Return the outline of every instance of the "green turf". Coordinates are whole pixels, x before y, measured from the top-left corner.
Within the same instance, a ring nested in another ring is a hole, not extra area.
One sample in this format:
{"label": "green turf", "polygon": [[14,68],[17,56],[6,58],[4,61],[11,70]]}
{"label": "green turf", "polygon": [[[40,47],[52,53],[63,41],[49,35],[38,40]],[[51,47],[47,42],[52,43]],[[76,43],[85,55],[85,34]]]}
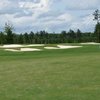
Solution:
{"label": "green turf", "polygon": [[0,50],[0,100],[100,100],[100,47],[98,46],[97,46],[88,45],[81,48],[70,49],[62,50],[46,50],[38,52],[11,52]]}

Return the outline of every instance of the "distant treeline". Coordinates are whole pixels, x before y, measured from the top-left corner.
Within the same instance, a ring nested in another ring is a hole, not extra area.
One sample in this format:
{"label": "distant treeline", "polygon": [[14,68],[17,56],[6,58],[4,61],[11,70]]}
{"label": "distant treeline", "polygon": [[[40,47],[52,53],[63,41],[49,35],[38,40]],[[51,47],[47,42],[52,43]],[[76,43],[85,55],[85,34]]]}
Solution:
{"label": "distant treeline", "polygon": [[35,33],[31,31],[30,33],[26,33],[20,34],[13,33],[13,27],[10,25],[12,24],[6,23],[4,28],[4,32],[0,32],[0,44],[48,44],[63,43],[73,43],[88,42],[100,42],[100,25],[99,21],[96,25],[93,33],[89,32],[84,32],[84,33],[82,32],[78,29],[76,32],[70,29],[69,32],[63,31],[60,33],[49,33],[45,31],[35,32],[37,33]]}
{"label": "distant treeline", "polygon": [[95,37],[94,33],[89,32],[85,33],[82,33],[78,28],[77,32],[75,32],[72,30],[68,31],[70,32],[63,31],[60,33],[49,33],[45,31],[41,31],[36,33],[32,32],[29,33],[19,34],[12,33],[12,32],[10,29],[8,33],[7,31],[7,35],[5,32],[0,32],[0,44],[47,44],[51,43],[49,44],[60,43],[73,43],[88,42],[95,42],[96,40],[96,35]]}

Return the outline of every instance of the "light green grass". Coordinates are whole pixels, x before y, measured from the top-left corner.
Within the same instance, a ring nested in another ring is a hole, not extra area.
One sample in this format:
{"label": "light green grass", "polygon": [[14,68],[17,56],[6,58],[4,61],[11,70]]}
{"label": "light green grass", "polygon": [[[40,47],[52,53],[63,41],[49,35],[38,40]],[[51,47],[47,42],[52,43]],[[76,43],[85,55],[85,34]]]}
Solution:
{"label": "light green grass", "polygon": [[0,100],[100,100],[100,47],[98,46],[97,46],[88,45],[81,48],[70,49],[60,50],[46,50],[38,52],[11,52],[0,50]]}

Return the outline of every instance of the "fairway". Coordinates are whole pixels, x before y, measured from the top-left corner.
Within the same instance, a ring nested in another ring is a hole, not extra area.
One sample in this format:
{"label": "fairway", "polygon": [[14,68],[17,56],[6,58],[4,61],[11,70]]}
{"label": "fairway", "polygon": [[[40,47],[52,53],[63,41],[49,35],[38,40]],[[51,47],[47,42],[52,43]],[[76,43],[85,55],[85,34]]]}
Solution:
{"label": "fairway", "polygon": [[[0,100],[100,100],[100,46],[98,45],[81,45],[84,47],[80,48],[66,49],[61,49],[49,50],[45,49],[41,51],[23,52],[15,52],[5,51],[2,49],[0,49]],[[43,48],[41,47],[36,47],[39,48]]]}

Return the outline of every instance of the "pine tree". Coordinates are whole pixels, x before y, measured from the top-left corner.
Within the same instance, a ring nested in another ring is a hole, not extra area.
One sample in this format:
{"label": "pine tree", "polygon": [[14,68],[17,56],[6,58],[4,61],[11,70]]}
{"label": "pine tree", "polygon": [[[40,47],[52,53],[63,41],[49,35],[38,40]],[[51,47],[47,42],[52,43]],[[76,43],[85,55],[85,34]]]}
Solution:
{"label": "pine tree", "polygon": [[99,42],[100,44],[100,23],[98,22],[95,27],[95,32],[94,32],[96,36],[98,44]]}
{"label": "pine tree", "polygon": [[82,40],[82,34],[80,30],[78,28],[76,35],[77,42],[80,43]]}
{"label": "pine tree", "polygon": [[100,44],[100,12],[97,8],[97,11],[96,9],[93,15],[94,15],[94,20],[98,21],[97,22],[96,26],[95,27],[95,34],[97,38],[97,42],[99,42]]}
{"label": "pine tree", "polygon": [[12,32],[13,28],[11,24],[9,23],[5,23],[5,25],[4,30],[7,36],[6,38],[7,40],[7,44],[13,44],[13,33]]}

